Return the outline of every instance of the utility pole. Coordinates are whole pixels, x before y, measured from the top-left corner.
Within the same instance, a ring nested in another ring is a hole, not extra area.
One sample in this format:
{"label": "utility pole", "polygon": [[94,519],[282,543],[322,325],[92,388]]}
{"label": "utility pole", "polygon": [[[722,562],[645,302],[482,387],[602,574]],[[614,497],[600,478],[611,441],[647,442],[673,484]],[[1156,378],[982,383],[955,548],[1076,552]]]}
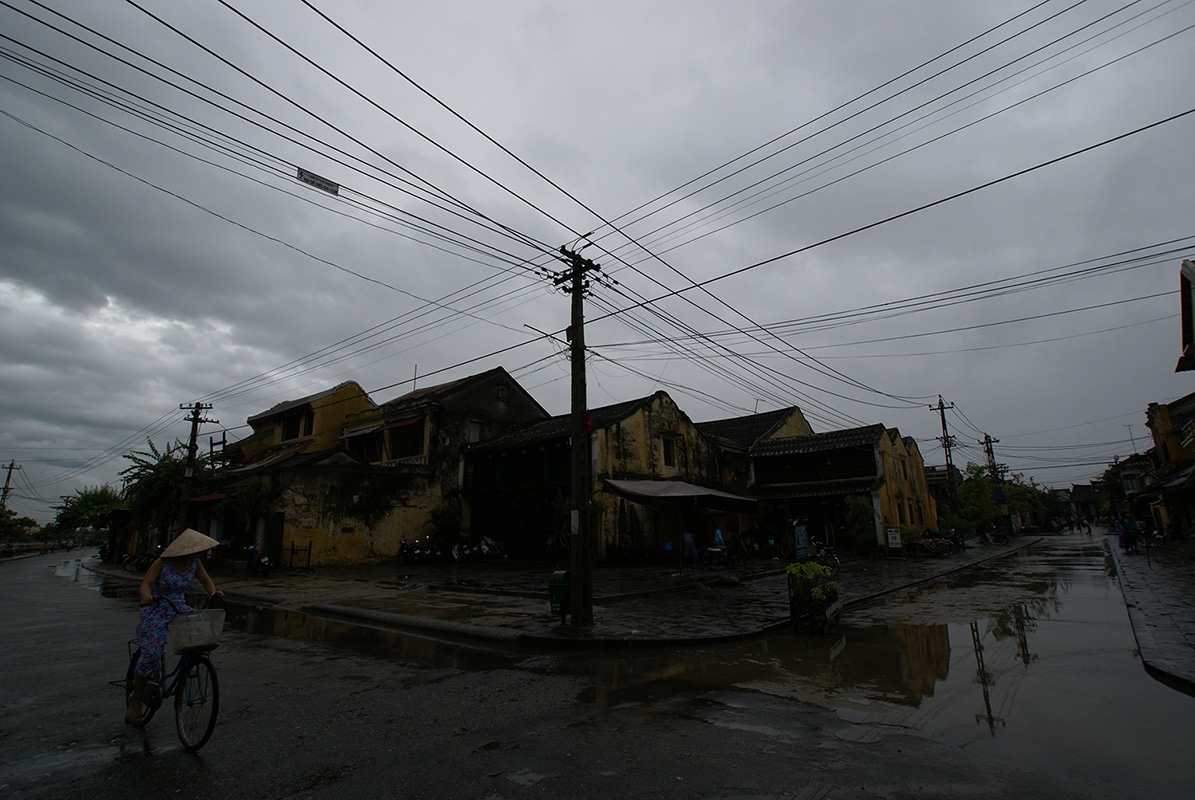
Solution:
{"label": "utility pole", "polygon": [[1002,482],[1004,478],[1004,466],[996,463],[992,444],[999,443],[999,439],[993,439],[990,435],[985,433],[983,440],[978,442],[984,446],[987,460],[987,467],[990,478],[996,482]]}
{"label": "utility pole", "polygon": [[956,442],[955,438],[949,434],[945,414],[945,410],[954,408],[954,404],[946,405],[941,395],[939,395],[939,401],[937,406],[928,406],[932,410],[937,410],[940,415],[942,435],[939,439],[944,449],[949,488],[952,498],[956,495],[955,472],[952,459],[952,450]]}
{"label": "utility pole", "polygon": [[1013,520],[1008,508],[1006,495],[1002,485],[1007,469],[1006,465],[996,464],[992,443],[998,443],[999,439],[993,439],[990,435],[985,433],[984,439],[978,443],[983,444],[986,455],[988,474],[994,484],[993,495],[1003,515],[1002,520],[1007,532],[1011,534],[1014,530]]}
{"label": "utility pole", "polygon": [[571,361],[571,526],[570,534],[571,570],[571,622],[574,629],[593,625],[592,592],[592,556],[588,516],[588,507],[592,486],[590,474],[590,437],[586,390],[583,299],[589,284],[584,274],[599,268],[597,264],[562,246],[560,251],[570,265],[568,269],[554,276],[553,281],[572,296],[569,334]]}
{"label": "utility pole", "polygon": [[1133,425],[1124,425],[1129,431],[1130,437],[1132,444],[1133,450],[1133,454],[1136,455],[1137,451],[1135,442],[1135,438],[1132,431]]}
{"label": "utility pole", "polygon": [[185,419],[191,422],[191,428],[188,446],[188,455],[185,463],[184,478],[181,494],[181,504],[178,521],[179,531],[185,527],[187,518],[187,504],[191,496],[192,480],[194,476],[194,469],[198,451],[198,437],[199,425],[203,423],[218,423],[219,421],[206,418],[203,414],[204,411],[212,409],[212,405],[199,402],[190,405],[180,404],[179,409],[191,412]]}
{"label": "utility pole", "polygon": [[11,489],[12,474],[14,470],[21,470],[20,466],[15,465],[15,461],[11,461],[7,468],[7,475],[0,498],[0,509],[7,509],[7,502]]}

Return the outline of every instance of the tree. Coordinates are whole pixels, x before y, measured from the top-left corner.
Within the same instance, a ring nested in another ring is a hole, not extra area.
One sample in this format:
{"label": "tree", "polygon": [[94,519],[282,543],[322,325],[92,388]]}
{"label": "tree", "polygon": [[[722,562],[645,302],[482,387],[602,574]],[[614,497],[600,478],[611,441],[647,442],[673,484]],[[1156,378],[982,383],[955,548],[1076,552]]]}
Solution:
{"label": "tree", "polygon": [[0,541],[11,542],[28,541],[39,526],[35,519],[27,517],[18,517],[16,512],[9,509],[0,509]]}
{"label": "tree", "polygon": [[189,453],[187,444],[177,440],[160,451],[152,441],[147,439],[148,451],[134,451],[123,456],[133,464],[120,472],[126,481],[124,496],[127,507],[132,513],[135,526],[168,531],[179,517],[185,494],[194,495],[205,493],[215,480],[206,456],[201,452],[195,456],[193,476],[188,479],[185,474]]}
{"label": "tree", "polygon": [[1002,513],[996,498],[997,486],[988,475],[985,465],[968,463],[965,472],[965,479],[957,489],[953,501],[944,506],[940,515],[940,524],[965,534],[988,528]]}
{"label": "tree", "polygon": [[108,484],[76,490],[75,496],[61,496],[61,504],[52,507],[57,512],[54,525],[62,532],[69,532],[79,528],[107,527],[111,511],[123,507],[124,501],[118,492]]}
{"label": "tree", "polygon": [[1027,484],[1020,473],[1011,476],[1004,486],[1006,499],[1010,512],[1021,514],[1022,520],[1034,521],[1044,518],[1048,506],[1042,490],[1031,478]]}
{"label": "tree", "polygon": [[1057,505],[1057,501],[1047,488],[1039,486],[1031,477],[1027,482],[1022,474],[1015,473],[1003,481],[993,481],[984,465],[968,463],[965,472],[966,478],[958,488],[955,502],[941,505],[939,517],[943,527],[951,527],[963,533],[970,533],[988,528],[1006,514],[1000,506],[1005,506],[1009,513],[1020,515],[1023,520],[1033,521],[1044,520]]}
{"label": "tree", "polygon": [[841,543],[844,547],[861,547],[866,550],[874,549],[876,545],[876,514],[871,500],[867,497],[853,495],[845,498],[845,541]]}

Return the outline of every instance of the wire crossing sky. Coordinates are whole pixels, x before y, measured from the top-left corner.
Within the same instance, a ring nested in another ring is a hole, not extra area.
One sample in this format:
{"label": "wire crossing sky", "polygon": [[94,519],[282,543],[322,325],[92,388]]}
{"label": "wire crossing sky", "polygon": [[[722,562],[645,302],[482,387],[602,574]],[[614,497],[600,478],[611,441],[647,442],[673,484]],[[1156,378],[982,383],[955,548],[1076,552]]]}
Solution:
{"label": "wire crossing sky", "polygon": [[[917,439],[928,464],[942,463],[935,398],[954,404],[962,456],[979,463],[985,434],[997,438],[996,459],[1048,486],[1086,482],[1148,440],[1144,408],[1191,392],[1190,377],[1172,372],[1179,351],[1177,269],[1195,250],[1190,173],[1195,101],[1186,80],[1195,8],[1182,0],[1055,0],[1001,4],[668,1],[574,4],[464,1],[448,7],[342,2],[0,0],[0,138],[9,189],[0,200],[1,459],[22,465],[9,507],[48,522],[57,497],[118,479],[127,452],[187,435],[179,403],[210,402],[221,426],[205,426],[202,436],[239,438],[248,415],[352,379],[382,402],[419,387],[504,365],[552,414],[568,411],[567,300],[550,281],[565,245],[603,266],[587,305],[591,405],[600,406],[667,390],[696,422],[799,405],[818,432],[881,422]],[[322,178],[325,190],[298,180],[301,171]]]}

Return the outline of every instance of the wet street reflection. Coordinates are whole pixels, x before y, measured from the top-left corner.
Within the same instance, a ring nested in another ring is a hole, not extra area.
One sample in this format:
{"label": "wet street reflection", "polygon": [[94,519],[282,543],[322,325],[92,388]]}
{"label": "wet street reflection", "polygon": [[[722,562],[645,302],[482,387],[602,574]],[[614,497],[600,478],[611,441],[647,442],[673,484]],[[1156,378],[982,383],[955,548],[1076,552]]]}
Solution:
{"label": "wet street reflection", "polygon": [[[1154,681],[1141,667],[1119,587],[1107,568],[1103,549],[1096,543],[1048,539],[1013,558],[864,606],[848,609],[839,628],[826,635],[783,635],[736,646],[647,656],[605,657],[593,665],[594,687],[589,699],[612,707],[622,703],[662,702],[670,695],[699,692],[725,699],[728,690],[811,704],[832,711],[844,724],[832,733],[843,740],[865,742],[892,735],[911,735],[981,752],[1043,771],[1149,773],[1148,781],[1172,789],[1182,772],[1195,700]],[[711,724],[743,725],[742,708],[708,713]],[[777,707],[757,699],[746,701],[758,723]]]}
{"label": "wet street reflection", "polygon": [[[576,699],[614,714],[625,707],[695,715],[716,726],[757,727],[783,737],[794,709],[813,707],[829,712],[839,724],[820,735],[851,742],[873,742],[890,736],[913,736],[941,744],[973,749],[994,760],[1013,760],[1027,768],[1062,774],[1123,769],[1168,788],[1178,766],[1185,763],[1194,699],[1157,683],[1141,667],[1120,591],[1100,540],[1057,537],[983,566],[864,605],[848,607],[837,626],[824,633],[785,633],[728,645],[591,652],[548,653],[484,647],[316,617],[301,612],[229,605],[230,627],[246,635],[325,643],[361,653],[434,668],[479,671],[506,669],[573,675],[585,686]],[[131,587],[99,586],[103,592],[133,598]]]}

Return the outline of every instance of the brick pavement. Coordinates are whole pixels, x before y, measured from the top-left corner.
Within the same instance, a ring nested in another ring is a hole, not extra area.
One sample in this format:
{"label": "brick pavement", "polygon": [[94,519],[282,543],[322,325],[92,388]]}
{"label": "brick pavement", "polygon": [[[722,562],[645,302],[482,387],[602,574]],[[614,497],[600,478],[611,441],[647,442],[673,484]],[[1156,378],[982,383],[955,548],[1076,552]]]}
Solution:
{"label": "brick pavement", "polygon": [[1114,562],[1141,659],[1147,670],[1160,680],[1189,694],[1195,694],[1195,540],[1172,542],[1133,554],[1125,554],[1117,548],[1115,537],[1106,538]]}
{"label": "brick pavement", "polygon": [[[232,601],[308,612],[353,623],[556,649],[692,644],[749,638],[791,625],[784,572],[779,562],[749,562],[735,569],[667,566],[594,568],[594,626],[577,631],[550,613],[547,583],[554,566],[546,563],[480,561],[458,565],[399,565],[395,563],[314,569],[309,573],[276,573],[264,579],[219,565],[210,571]],[[1172,543],[1146,554],[1122,555],[1111,537],[1107,537],[1143,664],[1153,675],[1185,691],[1195,694],[1195,541]],[[1034,543],[1036,538],[1018,537],[1005,547],[972,544],[966,551],[939,558],[848,560],[839,577],[845,608],[983,563]],[[132,581],[139,577],[110,567],[99,567],[102,572]]]}
{"label": "brick pavement", "polygon": [[[608,648],[727,641],[752,637],[790,626],[786,578],[780,562],[750,561],[730,569],[672,565],[636,567],[595,567],[593,576],[594,626],[575,630],[550,613],[547,582],[554,566],[540,562],[478,561],[464,564],[400,565],[395,563],[314,569],[309,573],[276,573],[267,578],[216,566],[209,568],[219,587],[233,600],[263,606],[304,611],[349,622],[516,643],[537,648]],[[960,570],[1029,545],[1036,539],[1020,537],[1005,547],[973,545],[963,552],[935,558],[893,558],[847,561],[838,579],[846,607]],[[104,572],[131,579],[137,577],[105,566]]]}

